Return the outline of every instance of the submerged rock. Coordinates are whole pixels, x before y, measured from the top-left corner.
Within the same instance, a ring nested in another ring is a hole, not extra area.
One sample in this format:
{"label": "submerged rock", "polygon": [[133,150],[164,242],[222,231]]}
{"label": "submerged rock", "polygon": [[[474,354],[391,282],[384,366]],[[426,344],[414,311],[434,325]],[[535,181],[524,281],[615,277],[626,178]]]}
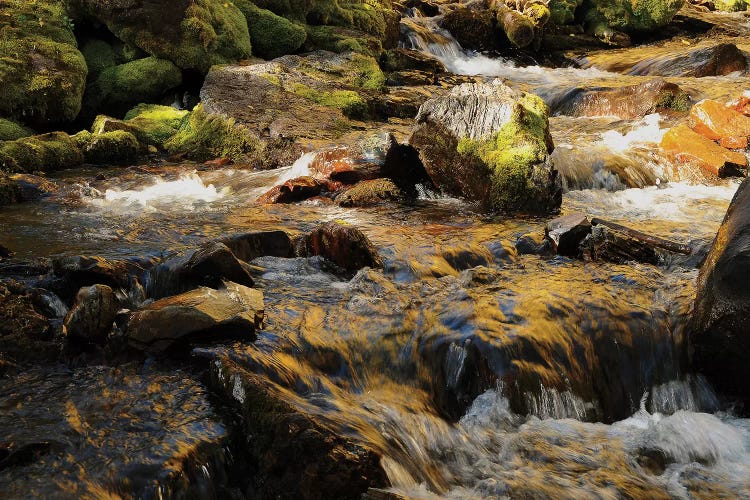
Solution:
{"label": "submerged rock", "polygon": [[94,285],[82,289],[78,292],[75,303],[64,320],[63,331],[68,338],[90,342],[104,342],[112,329],[119,306],[118,302],[111,287],[104,285]]}
{"label": "submerged rock", "polygon": [[417,117],[418,126],[410,139],[410,144],[416,148],[427,172],[436,186],[448,194],[461,196],[480,203],[483,209],[519,212],[547,213],[559,209],[562,198],[561,180],[548,155],[554,148],[549,131],[547,107],[539,97],[514,90],[504,84],[497,82],[493,84],[464,84],[453,88],[447,96],[432,99],[423,104]]}
{"label": "submerged rock", "polygon": [[750,272],[750,180],[745,180],[740,186],[731,203],[711,249],[700,271],[691,329],[692,360],[694,368],[707,376],[712,384],[722,393],[741,399],[745,405],[745,412],[750,406],[750,386],[746,383],[750,376],[750,364],[748,358],[750,350],[750,281],[746,278]]}
{"label": "submerged rock", "polygon": [[127,322],[126,333],[130,345],[153,354],[161,353],[178,344],[207,340],[218,340],[228,337],[237,337],[250,340],[254,339],[255,330],[261,327],[264,315],[263,295],[261,291],[226,281],[223,288],[217,289],[203,287],[175,296],[159,300],[143,307],[131,314]]}
{"label": "submerged rock", "polygon": [[377,251],[370,241],[360,230],[355,227],[335,222],[329,222],[315,228],[312,232],[299,238],[295,245],[296,255],[302,257],[322,256],[330,260],[343,269],[349,272],[355,272],[364,267],[382,267],[382,262]]}
{"label": "submerged rock", "polygon": [[701,169],[712,176],[725,177],[730,176],[743,175],[740,169],[747,167],[748,163],[747,157],[742,153],[730,151],[691,129],[685,123],[674,127],[667,132],[662,139],[660,147],[668,153],[679,163],[695,164]]}
{"label": "submerged rock", "polygon": [[593,89],[581,88],[574,89],[564,95],[560,102],[551,104],[553,113],[575,116],[614,116],[624,119],[634,119],[665,110],[688,111],[690,104],[690,96],[677,85],[666,81],[660,78],[656,78],[640,84],[618,87]]}
{"label": "submerged rock", "polygon": [[288,233],[278,230],[276,231],[262,231],[243,233],[223,238],[219,241],[228,247],[237,258],[243,261],[248,262],[262,256],[269,256],[285,258],[294,256],[294,251],[292,241]]}
{"label": "submerged rock", "polygon": [[310,176],[304,176],[291,179],[282,184],[272,188],[258,198],[258,203],[264,204],[287,203],[293,203],[317,196],[323,191],[326,185]]}

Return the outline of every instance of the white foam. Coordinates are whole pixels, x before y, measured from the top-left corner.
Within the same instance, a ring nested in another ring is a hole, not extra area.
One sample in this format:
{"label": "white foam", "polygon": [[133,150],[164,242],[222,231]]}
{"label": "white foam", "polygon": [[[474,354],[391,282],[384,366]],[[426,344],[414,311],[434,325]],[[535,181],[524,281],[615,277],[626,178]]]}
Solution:
{"label": "white foam", "polygon": [[599,144],[617,153],[622,153],[632,148],[634,144],[656,143],[660,143],[668,128],[660,127],[661,117],[657,112],[646,116],[632,129],[624,134],[614,130],[610,130],[602,134],[602,138]]}
{"label": "white foam", "polygon": [[166,205],[190,209],[197,203],[210,203],[221,199],[229,193],[229,188],[218,189],[212,184],[206,184],[194,171],[171,181],[156,179],[154,183],[141,188],[128,190],[106,189],[103,198],[93,200],[94,204],[103,207],[108,207],[146,209],[150,211],[154,211]]}
{"label": "white foam", "polygon": [[280,184],[292,179],[310,175],[310,165],[315,157],[317,152],[309,152],[311,153],[306,153],[300,156],[291,166],[282,168],[278,170],[279,175],[276,181],[276,184]]}

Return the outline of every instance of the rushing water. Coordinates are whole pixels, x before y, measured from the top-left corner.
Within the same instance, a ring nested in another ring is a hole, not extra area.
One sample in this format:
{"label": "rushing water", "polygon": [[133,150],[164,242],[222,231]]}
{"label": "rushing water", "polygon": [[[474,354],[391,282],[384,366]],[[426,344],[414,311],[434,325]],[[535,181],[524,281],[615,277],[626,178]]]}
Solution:
{"label": "rushing water", "polygon": [[[326,220],[344,220],[364,230],[383,256],[384,268],[346,276],[321,259],[260,258],[250,263],[266,303],[266,323],[256,342],[203,348],[199,352],[223,378],[240,377],[232,365],[264,375],[269,391],[339,435],[345,435],[379,452],[394,495],[417,498],[750,498],[750,420],[735,417],[703,378],[685,371],[683,327],[690,312],[700,255],[713,238],[739,182],[713,182],[684,175],[660,153],[656,144],[676,118],[654,114],[638,119],[552,117],[551,128],[557,148],[553,157],[566,182],[562,212],[582,211],[690,245],[694,256],[668,259],[658,266],[590,263],[520,253],[515,244],[524,234],[542,234],[544,219],[484,216],[460,200],[425,195],[407,205],[352,210],[316,200],[295,205],[258,205],[256,199],[271,186],[306,173],[311,154],[280,170],[259,172],[177,165],[70,171],[53,178],[60,190],[41,202],[0,208],[0,240],[23,259],[81,253],[111,257],[162,256],[185,252],[212,238],[250,230],[284,229],[295,236]],[[69,368],[51,372],[31,371],[0,382],[0,430],[11,441],[26,443],[39,459],[0,471],[0,490],[11,496],[99,497],[119,493],[156,497],[185,494],[220,498],[229,496],[232,470],[226,424],[202,385],[185,371],[155,369],[150,360],[145,366]],[[594,56],[586,68],[519,67],[510,61],[466,52],[433,19],[417,18],[433,35],[428,39],[408,35],[409,44],[438,56],[452,72],[505,78],[552,101],[575,87],[636,84],[640,77],[621,74]],[[735,75],[724,79],[681,79],[696,96],[722,97],[750,91],[749,81]]]}

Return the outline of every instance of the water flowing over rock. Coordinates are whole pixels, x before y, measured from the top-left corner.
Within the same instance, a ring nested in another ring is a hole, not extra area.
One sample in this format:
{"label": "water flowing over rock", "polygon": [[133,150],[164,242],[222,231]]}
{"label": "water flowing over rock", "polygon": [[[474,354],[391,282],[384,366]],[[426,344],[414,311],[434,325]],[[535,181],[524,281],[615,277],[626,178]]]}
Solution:
{"label": "water flowing over rock", "polygon": [[731,151],[722,147],[711,140],[691,129],[685,123],[674,127],[667,132],[662,139],[660,146],[680,163],[695,164],[706,173],[715,177],[722,177],[743,175],[741,169],[747,167],[748,163],[747,157],[742,153]]}
{"label": "water flowing over rock", "polygon": [[129,344],[150,353],[161,353],[175,345],[204,340],[220,340],[227,337],[237,337],[248,340],[253,340],[256,329],[260,328],[264,314],[263,295],[261,291],[226,281],[224,287],[218,290],[202,287],[183,294],[159,300],[143,307],[130,315],[127,322],[126,332]]}
{"label": "water flowing over rock", "polygon": [[690,117],[691,127],[697,132],[711,140],[718,141],[721,146],[731,149],[747,149],[750,133],[750,118],[737,111],[714,100],[704,100],[694,106],[690,111]]}
{"label": "water flowing over rock", "polygon": [[127,288],[129,284],[128,264],[124,261],[110,260],[96,256],[74,256],[58,258],[52,261],[53,273],[47,279],[51,285],[51,289],[57,292],[63,300],[71,302],[73,298],[81,288],[100,284],[109,286],[113,288]]}
{"label": "water flowing over rock", "polygon": [[750,283],[746,278],[750,270],[750,180],[745,180],[740,186],[729,208],[711,249],[701,269],[698,281],[697,295],[694,308],[691,340],[695,368],[707,376],[718,389],[745,402],[745,412],[750,406],[750,388],[747,383],[750,373],[747,357],[750,353]]}
{"label": "water flowing over rock", "polygon": [[561,203],[561,181],[549,158],[549,154],[554,148],[549,131],[546,105],[537,96],[516,91],[499,82],[492,84],[465,84],[455,87],[447,96],[435,98],[423,104],[417,117],[418,126],[410,139],[410,144],[416,148],[427,171],[435,185],[446,193],[477,201],[486,210],[545,213],[557,210]]}
{"label": "water flowing over rock", "polygon": [[105,285],[95,285],[81,289],[78,293],[75,304],[64,320],[64,333],[71,339],[93,342],[100,342],[105,340],[112,329],[119,305],[112,288]]}
{"label": "water flowing over rock", "polygon": [[382,267],[382,261],[377,251],[368,238],[360,230],[355,227],[334,222],[329,222],[314,229],[310,234],[300,237],[295,244],[296,255],[303,257],[321,256],[330,260],[343,269],[349,272],[354,272],[364,267]]}

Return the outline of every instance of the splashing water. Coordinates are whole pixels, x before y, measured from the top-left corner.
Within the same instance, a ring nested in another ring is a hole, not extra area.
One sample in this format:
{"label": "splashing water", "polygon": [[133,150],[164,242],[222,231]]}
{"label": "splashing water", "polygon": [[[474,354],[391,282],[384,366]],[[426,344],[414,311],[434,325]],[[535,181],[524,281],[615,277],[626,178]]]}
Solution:
{"label": "splashing water", "polygon": [[316,155],[315,151],[314,152],[306,153],[300,156],[291,166],[279,169],[279,175],[276,182],[280,184],[292,179],[310,175],[310,165]]}
{"label": "splashing water", "polygon": [[119,190],[115,188],[106,190],[103,199],[95,199],[93,204],[103,207],[107,207],[119,210],[130,208],[137,210],[145,209],[149,211],[156,211],[160,207],[167,205],[178,208],[193,210],[198,203],[210,203],[221,199],[229,193],[229,188],[218,189],[212,184],[205,184],[195,171],[181,176],[177,179],[172,181],[158,179],[152,184],[139,189]]}
{"label": "splashing water", "polygon": [[622,153],[627,151],[632,148],[635,144],[654,143],[659,143],[669,128],[661,128],[661,114],[655,113],[646,116],[639,122],[637,122],[631,130],[626,133],[622,133],[615,130],[610,130],[603,133],[600,144],[617,153]]}

